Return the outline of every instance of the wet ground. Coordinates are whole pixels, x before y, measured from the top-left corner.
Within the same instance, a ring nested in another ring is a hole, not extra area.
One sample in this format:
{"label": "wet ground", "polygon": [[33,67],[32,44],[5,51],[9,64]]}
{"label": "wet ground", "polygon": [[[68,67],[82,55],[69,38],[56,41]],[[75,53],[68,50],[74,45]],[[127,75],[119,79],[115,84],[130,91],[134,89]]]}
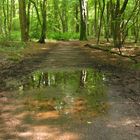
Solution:
{"label": "wet ground", "polygon": [[72,47],[66,43],[65,46],[55,46],[49,49],[41,48],[45,51],[40,52],[32,57],[27,58],[19,63],[6,68],[1,68],[0,78],[1,76],[0,87],[0,140],[76,140],[140,140],[140,71],[129,71],[126,69],[112,64],[108,65],[98,60],[101,57],[108,59],[108,55],[100,56],[100,52],[96,51],[96,50],[91,54],[90,50],[78,46]]}

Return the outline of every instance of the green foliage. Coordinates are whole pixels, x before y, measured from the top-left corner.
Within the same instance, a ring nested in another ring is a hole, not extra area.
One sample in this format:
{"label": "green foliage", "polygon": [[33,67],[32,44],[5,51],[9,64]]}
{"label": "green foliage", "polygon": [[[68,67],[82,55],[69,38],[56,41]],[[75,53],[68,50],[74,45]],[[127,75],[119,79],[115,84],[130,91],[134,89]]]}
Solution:
{"label": "green foliage", "polygon": [[39,30],[35,29],[33,30],[31,30],[30,35],[31,38],[38,39],[40,38],[40,34]]}
{"label": "green foliage", "polygon": [[20,31],[12,31],[10,34],[6,35],[1,34],[0,37],[0,41],[2,42],[6,41],[4,42],[11,41],[20,41],[21,40],[20,35],[21,37],[20,33],[21,35]]}
{"label": "green foliage", "polygon": [[[79,33],[76,33],[76,25],[80,25],[80,12],[79,1],[77,0],[47,0],[47,8],[46,6],[47,14],[47,38],[49,39],[62,40],[79,39]],[[104,17],[102,22],[102,26],[101,30],[100,39],[109,37],[109,39],[113,39],[112,24],[118,23],[117,22],[119,18],[121,20],[121,25],[123,28],[119,31],[122,31],[121,36],[122,34],[122,37],[126,35],[127,39],[135,40],[139,41],[140,39],[140,33],[139,26],[140,28],[139,7],[139,1],[137,1],[133,0],[129,1],[123,14],[118,18],[112,19],[111,13],[112,13],[111,9],[106,10],[110,4],[110,0],[106,0],[105,2],[105,6]],[[0,1],[0,15],[1,13],[0,20],[0,40],[7,41],[11,41],[20,40],[21,36],[20,33],[19,10],[19,5],[17,0],[12,4],[11,2],[5,1]],[[31,7],[28,7],[29,1],[30,0],[26,0],[26,11],[27,19],[29,19],[29,35],[30,39],[39,39],[41,34],[41,29],[43,18],[42,20],[41,4],[37,0],[33,0],[34,3],[31,2]],[[88,29],[87,27],[88,33],[88,37],[92,37],[90,38],[96,37],[97,39],[98,30],[101,18],[101,14],[103,7],[103,1],[100,1],[88,0],[88,16],[87,21]],[[124,1],[120,0],[120,9],[123,5]],[[116,0],[112,0],[112,3],[116,4]],[[76,11],[77,6],[78,8],[78,14]],[[95,11],[95,3],[97,8]],[[14,10],[11,12],[12,8]],[[28,8],[30,8],[29,10],[28,12]],[[37,13],[38,10],[38,15]]]}
{"label": "green foliage", "polygon": [[19,19],[20,18],[17,17],[13,18],[12,29],[15,31],[19,31],[20,29]]}
{"label": "green foliage", "polygon": [[0,44],[0,49],[2,50],[13,51],[25,48],[26,47],[26,43],[22,42],[11,42],[5,41],[1,41]]}
{"label": "green foliage", "polygon": [[61,40],[66,40],[75,39],[79,39],[79,34],[77,33],[73,33],[67,32],[65,33],[49,33],[47,37],[50,39]]}
{"label": "green foliage", "polygon": [[0,53],[5,56],[3,57],[7,60],[14,61],[15,62],[19,62],[21,60],[22,56],[23,56],[22,51],[26,46],[26,44],[22,42],[11,42],[4,41],[0,42]]}
{"label": "green foliage", "polygon": [[9,39],[11,41],[15,41],[15,40],[19,41],[20,39],[20,32],[18,31],[13,31],[10,36]]}
{"label": "green foliage", "polygon": [[136,64],[133,64],[133,68],[136,69],[140,70],[140,62]]}
{"label": "green foliage", "polygon": [[40,34],[41,34],[40,30],[41,30],[40,26],[37,21],[36,18],[32,18],[32,23],[30,29],[30,37],[33,38],[37,39],[40,38]]}

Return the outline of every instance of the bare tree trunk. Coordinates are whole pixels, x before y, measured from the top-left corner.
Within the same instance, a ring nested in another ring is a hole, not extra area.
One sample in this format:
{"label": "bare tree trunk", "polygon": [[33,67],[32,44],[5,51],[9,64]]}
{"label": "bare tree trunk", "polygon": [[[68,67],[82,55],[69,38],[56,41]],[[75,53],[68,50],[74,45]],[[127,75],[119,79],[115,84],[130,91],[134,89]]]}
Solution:
{"label": "bare tree trunk", "polygon": [[25,0],[19,0],[19,16],[20,22],[21,36],[21,40],[25,42],[28,41],[29,37],[28,32],[27,22],[26,11],[26,5]]}
{"label": "bare tree trunk", "polygon": [[[113,36],[114,46],[119,49],[119,50],[121,54],[120,48],[121,48],[123,44],[122,39],[122,30],[121,28],[122,16],[126,8],[128,1],[129,0],[124,0],[123,5],[120,9],[120,0],[116,0],[118,1],[115,3],[111,0],[112,10],[111,8],[112,18],[112,27],[113,31],[112,32]],[[115,9],[114,7],[115,5]]]}
{"label": "bare tree trunk", "polygon": [[134,40],[136,40],[133,42],[137,43],[139,39],[139,35],[140,31],[139,27],[140,29],[139,18],[137,15],[136,19],[134,19],[133,23],[134,21],[133,25],[134,23],[134,38],[135,36]]}
{"label": "bare tree trunk", "polygon": [[42,2],[41,6],[42,20],[41,34],[39,41],[39,43],[45,43],[46,35],[46,27],[47,29],[46,20],[46,13],[47,15],[46,11],[46,7],[47,3],[46,5],[47,1],[48,0],[43,0],[43,4]]}
{"label": "bare tree trunk", "polygon": [[3,0],[3,4],[2,2],[3,6],[3,11],[4,21],[3,25],[4,23],[4,34],[6,37],[8,33],[7,32],[7,18],[5,6],[5,0]]}
{"label": "bare tree trunk", "polygon": [[62,26],[63,32],[68,32],[68,23],[67,10],[67,1],[66,0],[62,0]]}
{"label": "bare tree trunk", "polygon": [[80,40],[87,40],[87,0],[79,0],[80,4],[80,14],[81,20],[80,25],[81,23],[80,28]]}
{"label": "bare tree trunk", "polygon": [[29,36],[30,26],[30,14],[31,2],[29,0],[27,10],[27,33]]}
{"label": "bare tree trunk", "polygon": [[99,5],[101,10],[100,22],[98,34],[97,40],[97,44],[99,44],[101,31],[102,26],[102,22],[105,8],[105,0],[103,0],[103,6],[101,8],[101,3],[99,1]]}
{"label": "bare tree trunk", "polygon": [[109,1],[107,2],[106,11],[106,25],[105,29],[106,27],[105,33],[105,37],[107,40],[108,43],[109,41],[109,39],[111,35],[110,30],[111,25],[110,22],[110,16],[111,12],[110,14],[110,8],[111,6]]}

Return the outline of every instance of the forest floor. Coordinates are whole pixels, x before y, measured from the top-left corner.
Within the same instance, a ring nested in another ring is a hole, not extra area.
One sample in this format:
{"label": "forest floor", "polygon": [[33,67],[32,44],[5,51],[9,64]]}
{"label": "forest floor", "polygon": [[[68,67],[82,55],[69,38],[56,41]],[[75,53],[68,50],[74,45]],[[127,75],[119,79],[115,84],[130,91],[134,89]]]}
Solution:
{"label": "forest floor", "polygon": [[[88,48],[85,44],[94,44],[94,41],[87,41],[83,42],[75,41],[59,41],[57,42],[51,42],[44,44],[32,43],[28,43],[28,47],[21,50],[8,52],[0,50],[0,140],[25,140],[29,139],[38,140],[93,140],[93,138],[96,140],[140,140],[140,56],[136,58],[139,63],[136,64],[130,59],[92,48]],[[110,107],[105,115],[96,115],[84,120],[84,119],[80,117],[72,119],[62,116],[55,110],[51,110],[47,112],[39,112],[26,110],[23,101],[25,99],[17,99],[17,90],[15,90],[19,85],[19,80],[21,83],[23,79],[35,71],[41,70],[42,71],[65,71],[76,70],[79,69],[94,69],[108,74],[106,84],[108,87],[107,95],[109,104]],[[127,55],[136,55],[140,54],[140,47],[128,43],[122,50],[123,53]],[[105,42],[101,42],[101,47],[106,48],[111,45]],[[112,50],[117,52],[119,50],[110,48]]]}

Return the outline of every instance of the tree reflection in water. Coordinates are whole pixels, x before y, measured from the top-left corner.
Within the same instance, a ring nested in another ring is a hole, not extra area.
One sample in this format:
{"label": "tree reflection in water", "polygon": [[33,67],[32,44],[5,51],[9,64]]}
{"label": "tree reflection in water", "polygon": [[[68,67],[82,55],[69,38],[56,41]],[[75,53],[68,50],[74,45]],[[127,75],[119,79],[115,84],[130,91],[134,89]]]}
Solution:
{"label": "tree reflection in water", "polygon": [[69,114],[70,115],[78,115],[91,116],[95,116],[101,114],[103,114],[107,112],[109,106],[107,100],[107,89],[105,85],[105,80],[104,82],[105,77],[103,73],[99,73],[94,70],[90,69],[85,70],[67,71],[42,72],[40,71],[34,72],[30,77],[26,78],[26,82],[24,82],[23,87],[23,96],[26,98],[25,103],[26,107],[30,110],[41,111],[57,111],[61,114],[65,115]]}

